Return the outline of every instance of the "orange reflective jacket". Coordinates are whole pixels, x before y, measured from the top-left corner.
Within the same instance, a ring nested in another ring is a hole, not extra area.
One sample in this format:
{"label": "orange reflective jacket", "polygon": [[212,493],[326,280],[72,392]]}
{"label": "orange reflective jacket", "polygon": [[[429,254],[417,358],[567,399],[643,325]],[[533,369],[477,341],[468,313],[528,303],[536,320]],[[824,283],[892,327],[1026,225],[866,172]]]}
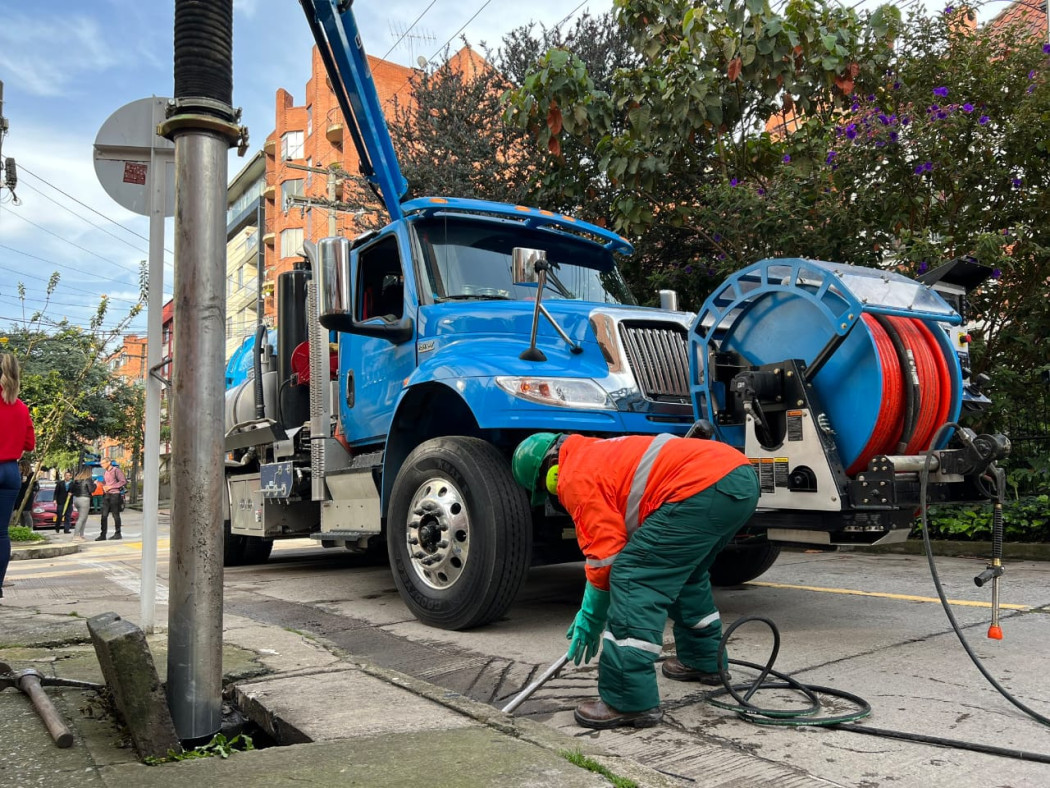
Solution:
{"label": "orange reflective jacket", "polygon": [[734,469],[748,464],[748,458],[733,447],[714,441],[668,436],[629,436],[607,439],[570,435],[559,450],[558,497],[574,521],[578,541],[586,559],[587,580],[597,588],[608,589],[611,565],[633,532],[649,515],[663,504],[685,500],[714,484]]}

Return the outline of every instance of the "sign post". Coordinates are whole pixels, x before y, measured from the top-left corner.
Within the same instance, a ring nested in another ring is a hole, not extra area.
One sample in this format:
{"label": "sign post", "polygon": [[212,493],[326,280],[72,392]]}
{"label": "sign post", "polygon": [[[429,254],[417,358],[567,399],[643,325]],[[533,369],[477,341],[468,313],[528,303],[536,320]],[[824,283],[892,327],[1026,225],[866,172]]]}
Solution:
{"label": "sign post", "polygon": [[160,420],[162,341],[164,218],[174,215],[174,143],[156,133],[158,125],[164,121],[169,99],[153,97],[132,102],[114,112],[101,127],[94,145],[94,164],[99,181],[110,196],[123,207],[150,218],[147,309],[147,360],[144,449],[143,454],[143,537],[140,599],[141,607],[141,627],[145,633],[153,633],[155,620],[157,562],[160,438]]}

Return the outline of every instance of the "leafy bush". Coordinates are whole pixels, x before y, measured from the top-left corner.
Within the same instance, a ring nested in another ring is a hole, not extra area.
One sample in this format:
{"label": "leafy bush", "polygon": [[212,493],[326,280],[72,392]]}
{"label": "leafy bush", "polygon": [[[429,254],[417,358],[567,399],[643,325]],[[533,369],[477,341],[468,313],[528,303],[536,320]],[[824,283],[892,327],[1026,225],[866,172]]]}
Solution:
{"label": "leafy bush", "polygon": [[[931,538],[961,541],[985,541],[991,539],[993,510],[990,504],[930,507],[928,525]],[[1004,523],[1004,540],[1016,542],[1050,542],[1050,496],[1043,494],[1006,502],[1003,507]],[[917,521],[912,536],[921,536],[920,525]]]}
{"label": "leafy bush", "polygon": [[44,541],[45,537],[37,533],[30,528],[23,526],[12,526],[9,530],[9,535],[12,542],[29,542]]}

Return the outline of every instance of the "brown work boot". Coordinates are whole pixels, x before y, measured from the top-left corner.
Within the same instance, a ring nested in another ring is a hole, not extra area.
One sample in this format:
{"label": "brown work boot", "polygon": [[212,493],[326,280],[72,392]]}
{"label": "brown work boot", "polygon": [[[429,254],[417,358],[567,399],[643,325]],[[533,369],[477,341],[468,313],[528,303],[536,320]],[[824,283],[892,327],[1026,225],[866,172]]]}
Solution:
{"label": "brown work boot", "polygon": [[636,728],[654,727],[662,720],[662,712],[659,706],[645,711],[635,712],[621,712],[609,706],[603,701],[599,699],[583,702],[577,706],[574,713],[575,720],[580,726],[595,729],[606,729],[624,726],[632,726]]}
{"label": "brown work boot", "polygon": [[[721,675],[717,672],[713,673],[708,673],[688,667],[675,657],[670,657],[663,662],[662,669],[663,676],[673,680],[688,682],[697,682],[712,686],[719,686],[723,683]],[[732,678],[727,671],[726,676],[727,681]]]}

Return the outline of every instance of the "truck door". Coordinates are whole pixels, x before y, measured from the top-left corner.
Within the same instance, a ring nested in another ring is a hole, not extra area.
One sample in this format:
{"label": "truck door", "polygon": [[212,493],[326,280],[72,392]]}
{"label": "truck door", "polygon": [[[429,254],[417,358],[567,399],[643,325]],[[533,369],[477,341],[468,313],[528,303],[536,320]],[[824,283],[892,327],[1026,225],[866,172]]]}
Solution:
{"label": "truck door", "polygon": [[[403,382],[413,371],[415,364],[415,338],[400,342],[383,338],[341,333],[339,351],[341,420],[348,442],[354,446],[380,442],[388,433],[395,404],[403,387]],[[406,273],[402,261],[401,241],[396,234],[390,233],[355,251],[354,314],[357,321],[396,321],[414,310],[414,290],[410,280],[406,291]]]}

